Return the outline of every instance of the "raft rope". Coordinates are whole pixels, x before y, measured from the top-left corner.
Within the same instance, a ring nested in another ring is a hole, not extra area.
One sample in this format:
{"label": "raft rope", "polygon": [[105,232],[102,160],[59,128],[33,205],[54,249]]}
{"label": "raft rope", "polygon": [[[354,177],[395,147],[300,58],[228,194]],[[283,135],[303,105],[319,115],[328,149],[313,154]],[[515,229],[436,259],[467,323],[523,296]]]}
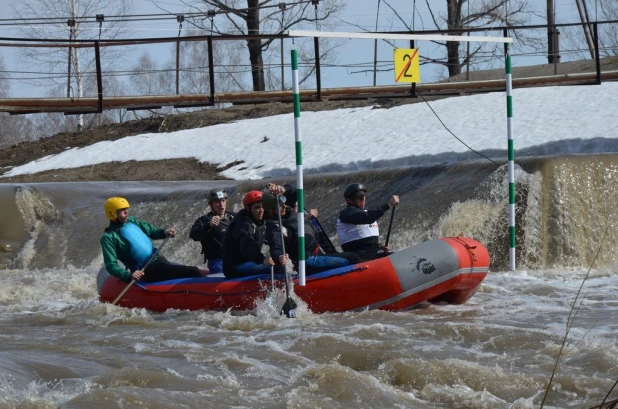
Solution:
{"label": "raft rope", "polygon": [[225,293],[218,292],[214,293],[204,292],[192,290],[157,290],[148,288],[138,283],[137,286],[145,291],[153,293],[166,294],[183,294],[187,295],[191,294],[207,296],[213,296],[220,297],[224,295],[227,296],[233,296],[268,292],[268,290],[263,288],[255,290],[251,290],[233,293]]}
{"label": "raft rope", "polygon": [[[322,277],[312,277],[310,276],[308,280],[309,282],[313,282],[331,278],[333,277],[342,276],[349,273],[355,272],[359,272],[365,270],[369,268],[368,266],[364,265],[365,266],[361,266],[351,269],[347,270],[337,273]],[[317,273],[316,275],[320,274],[321,273]]]}
{"label": "raft rope", "polygon": [[456,240],[462,244],[470,254],[472,259],[472,261],[477,261],[477,258],[474,250],[478,247],[476,246],[472,246],[462,239],[462,238],[464,234],[462,231],[459,235],[454,238]]}
{"label": "raft rope", "polygon": [[[148,292],[163,294],[184,294],[188,295],[191,294],[207,296],[214,296],[218,297],[223,296],[234,296],[251,294],[262,293],[267,293],[268,289],[264,288],[233,293],[225,293],[217,292],[213,293],[191,290],[157,290],[146,287],[142,284],[137,283],[136,286]],[[362,271],[368,269],[368,266],[364,265],[333,274],[323,277],[309,277],[308,281],[312,282],[338,276],[341,276],[349,273]]]}

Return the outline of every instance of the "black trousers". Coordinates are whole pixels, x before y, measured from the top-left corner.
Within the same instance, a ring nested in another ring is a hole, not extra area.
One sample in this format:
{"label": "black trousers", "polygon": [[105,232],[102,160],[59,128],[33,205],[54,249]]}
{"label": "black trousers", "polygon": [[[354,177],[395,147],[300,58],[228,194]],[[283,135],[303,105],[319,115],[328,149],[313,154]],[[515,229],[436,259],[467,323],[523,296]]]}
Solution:
{"label": "black trousers", "polygon": [[143,281],[151,283],[152,282],[162,281],[182,278],[199,277],[203,276],[198,267],[175,264],[171,263],[160,254],[159,257],[148,265],[144,271]]}
{"label": "black trousers", "polygon": [[364,262],[389,256],[390,255],[394,253],[392,252],[365,252],[361,253],[358,253],[361,262]]}

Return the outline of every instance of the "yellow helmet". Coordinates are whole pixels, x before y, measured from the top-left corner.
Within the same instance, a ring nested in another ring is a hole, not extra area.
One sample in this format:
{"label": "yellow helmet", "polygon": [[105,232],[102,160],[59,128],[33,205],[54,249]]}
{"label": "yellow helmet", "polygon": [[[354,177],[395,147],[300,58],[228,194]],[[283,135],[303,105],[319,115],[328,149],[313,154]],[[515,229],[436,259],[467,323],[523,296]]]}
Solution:
{"label": "yellow helmet", "polygon": [[117,219],[117,210],[128,208],[130,207],[129,202],[125,198],[117,197],[114,197],[107,199],[104,205],[105,214],[109,220],[114,221]]}

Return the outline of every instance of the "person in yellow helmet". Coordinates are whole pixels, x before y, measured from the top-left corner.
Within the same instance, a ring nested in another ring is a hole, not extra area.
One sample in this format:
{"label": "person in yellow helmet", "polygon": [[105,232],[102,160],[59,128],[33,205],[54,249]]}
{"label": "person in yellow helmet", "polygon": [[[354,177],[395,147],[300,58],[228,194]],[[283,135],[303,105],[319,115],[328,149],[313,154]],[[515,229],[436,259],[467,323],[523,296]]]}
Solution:
{"label": "person in yellow helmet", "polygon": [[[125,198],[117,197],[111,197],[104,203],[105,216],[111,221],[100,240],[105,266],[108,273],[128,283],[133,279],[148,282],[162,281],[179,278],[202,277],[202,273],[197,267],[172,264],[159,253],[146,268],[142,270],[147,261],[155,251],[154,247],[150,239],[162,239],[168,236],[174,238],[176,233],[173,227],[166,229],[158,228],[148,223],[129,215],[129,203]],[[126,268],[119,266],[118,259],[124,264]]]}

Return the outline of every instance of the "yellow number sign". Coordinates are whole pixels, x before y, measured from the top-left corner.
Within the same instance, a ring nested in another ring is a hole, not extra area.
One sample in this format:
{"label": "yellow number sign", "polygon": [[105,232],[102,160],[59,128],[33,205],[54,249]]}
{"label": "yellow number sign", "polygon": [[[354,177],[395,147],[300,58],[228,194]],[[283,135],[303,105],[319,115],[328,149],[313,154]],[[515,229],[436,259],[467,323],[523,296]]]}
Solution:
{"label": "yellow number sign", "polygon": [[420,82],[420,73],[418,49],[394,49],[395,79],[396,82],[404,82],[413,83]]}

